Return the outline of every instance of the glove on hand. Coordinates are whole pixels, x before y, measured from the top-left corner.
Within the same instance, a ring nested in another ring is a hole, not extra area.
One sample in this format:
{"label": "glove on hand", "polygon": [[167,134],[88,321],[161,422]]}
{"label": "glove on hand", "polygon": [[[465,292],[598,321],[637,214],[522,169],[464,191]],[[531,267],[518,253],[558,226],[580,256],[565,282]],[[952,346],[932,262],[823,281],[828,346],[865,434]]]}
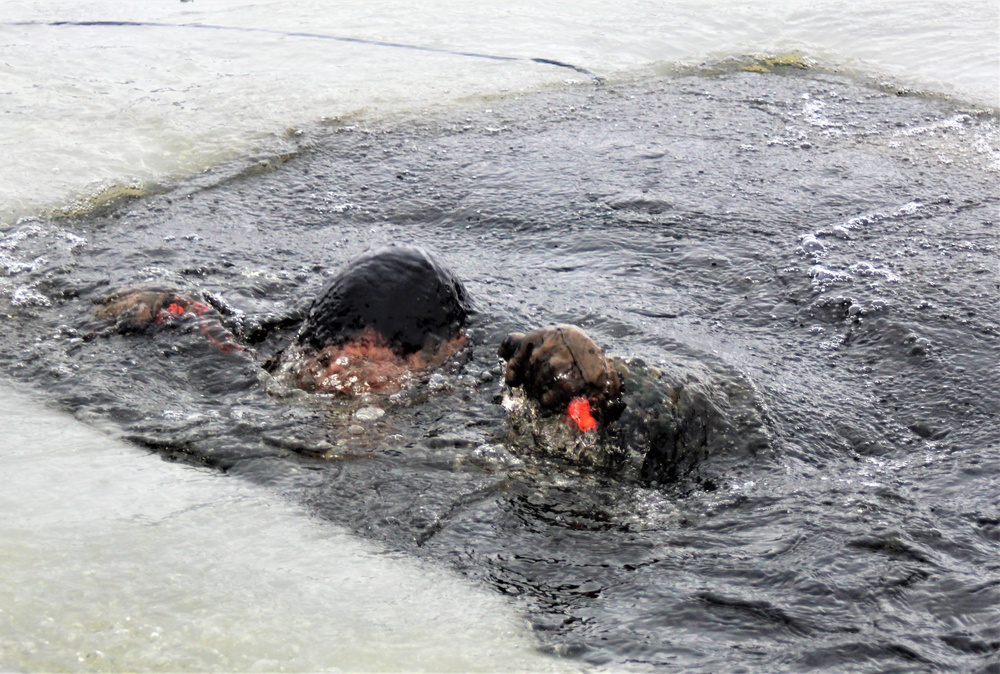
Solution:
{"label": "glove on hand", "polygon": [[526,334],[514,332],[505,338],[498,351],[500,357],[506,361],[505,383],[511,387],[520,386],[544,408],[554,412],[565,413],[573,398],[584,397],[599,414],[621,395],[621,387],[617,372],[603,352],[580,328],[570,325],[559,325],[535,330]]}

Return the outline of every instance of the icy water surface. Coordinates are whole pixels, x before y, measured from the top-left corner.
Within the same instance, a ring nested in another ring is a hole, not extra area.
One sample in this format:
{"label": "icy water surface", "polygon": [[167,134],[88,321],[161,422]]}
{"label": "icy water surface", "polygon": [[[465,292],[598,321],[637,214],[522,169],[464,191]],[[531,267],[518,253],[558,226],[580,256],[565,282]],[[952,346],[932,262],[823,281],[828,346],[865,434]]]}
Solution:
{"label": "icy water surface", "polygon": [[301,0],[122,2],[118,0],[11,0],[0,4],[0,145],[7,161],[0,163],[0,224],[48,209],[76,210],[120,192],[142,192],[249,154],[286,145],[285,131],[329,117],[376,117],[444,108],[468,98],[527,91],[566,81],[587,82],[591,72],[610,81],[751,54],[797,55],[805,60],[916,90],[944,93],[982,105],[1000,104],[1000,8],[994,0],[774,0],[765,4],[730,0],[621,0],[615,3],[576,0],[434,1],[425,3]]}
{"label": "icy water surface", "polygon": [[258,487],[211,471],[168,464],[52,410],[45,410],[28,396],[5,390],[0,405],[0,446],[7,470],[0,474],[0,502],[5,517],[0,522],[0,573],[8,581],[0,591],[0,671],[330,671],[556,671],[567,667],[537,652],[531,633],[511,608],[485,588],[470,586],[448,572],[387,551],[316,519]]}
{"label": "icy water surface", "polygon": [[[683,671],[754,670],[993,671],[1000,666],[1000,473],[998,413],[997,116],[944,99],[906,95],[817,71],[771,65],[778,75],[730,67],[603,86],[582,85],[468,106],[453,113],[379,125],[334,123],[306,130],[295,151],[252,167],[217,171],[168,191],[81,218],[23,221],[0,238],[5,303],[0,364],[82,419],[165,456],[265,484],[325,517],[388,546],[456,570],[507,597],[530,619],[546,649],[584,665]],[[352,256],[389,241],[433,248],[464,279],[477,307],[470,360],[427,382],[422,394],[353,430],[344,407],[320,396],[269,397],[254,363],[208,351],[193,335],[86,337],[93,300],[124,285],[167,284],[205,291],[231,310],[264,359],[280,347],[322,280]],[[579,323],[613,353],[749,378],[769,413],[773,444],[751,461],[721,464],[719,488],[708,492],[683,484],[651,487],[503,451],[495,350],[506,331],[555,322]]]}

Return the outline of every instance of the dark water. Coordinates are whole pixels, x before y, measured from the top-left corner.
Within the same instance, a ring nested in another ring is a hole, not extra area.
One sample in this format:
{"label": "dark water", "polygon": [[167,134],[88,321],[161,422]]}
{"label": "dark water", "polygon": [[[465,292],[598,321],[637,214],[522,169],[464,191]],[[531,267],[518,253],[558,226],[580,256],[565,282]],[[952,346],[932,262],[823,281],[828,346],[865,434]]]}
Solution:
{"label": "dark water", "polygon": [[[459,570],[510,597],[529,616],[546,648],[588,664],[676,671],[1000,671],[1000,487],[998,259],[997,117],[949,101],[897,94],[820,72],[779,75],[727,72],[581,88],[473,105],[452,115],[371,126],[330,125],[308,132],[300,153],[186,185],[82,219],[20,223],[0,239],[7,296],[0,359],[8,377],[29,381],[75,415],[176,460],[202,463],[272,487],[362,534]],[[229,306],[264,358],[281,346],[321,282],[352,256],[389,241],[432,247],[464,280],[477,305],[471,359],[356,435],[345,430],[345,409],[320,396],[282,397],[266,395],[252,362],[206,350],[195,335],[83,337],[94,299],[123,286],[154,284],[200,289]],[[733,373],[753,382],[770,418],[773,446],[749,462],[727,467],[720,488],[710,492],[673,484],[655,488],[538,459],[504,462],[495,349],[505,332],[557,322],[577,322],[614,354]]]}

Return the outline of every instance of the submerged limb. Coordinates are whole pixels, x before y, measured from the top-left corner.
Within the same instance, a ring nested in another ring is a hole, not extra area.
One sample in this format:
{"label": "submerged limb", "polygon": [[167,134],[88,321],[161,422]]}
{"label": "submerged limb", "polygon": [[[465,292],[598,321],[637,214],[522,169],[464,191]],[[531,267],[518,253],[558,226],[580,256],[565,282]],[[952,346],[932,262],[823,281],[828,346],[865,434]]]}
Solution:
{"label": "submerged limb", "polygon": [[244,352],[252,355],[252,350],[241,344],[234,334],[224,325],[222,315],[208,303],[170,289],[155,288],[151,289],[132,289],[116,293],[100,301],[94,312],[96,318],[113,322],[116,330],[123,333],[148,331],[158,328],[182,326],[197,329],[212,348],[223,353]]}
{"label": "submerged limb", "polygon": [[[561,326],[508,336],[498,353],[508,363],[504,404],[508,412],[508,440],[516,447],[626,474],[648,483],[667,483],[701,473],[704,462],[723,456],[750,455],[769,443],[763,408],[752,384],[736,372],[713,372],[698,364],[668,372],[634,361],[607,357],[578,327]],[[582,424],[577,415],[580,400],[593,401],[601,413],[592,424]],[[572,349],[562,341],[569,328],[585,348]],[[592,383],[595,379],[606,383],[594,396]],[[560,397],[551,396],[552,390],[560,391]]]}

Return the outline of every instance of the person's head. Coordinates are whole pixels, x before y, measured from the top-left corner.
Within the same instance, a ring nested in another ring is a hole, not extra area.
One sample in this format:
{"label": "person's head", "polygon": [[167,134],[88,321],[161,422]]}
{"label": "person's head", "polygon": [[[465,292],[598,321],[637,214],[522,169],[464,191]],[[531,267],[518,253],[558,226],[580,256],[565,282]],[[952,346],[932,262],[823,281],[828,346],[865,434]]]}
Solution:
{"label": "person's head", "polygon": [[434,350],[440,345],[460,336],[468,320],[470,305],[465,289],[457,277],[424,250],[412,247],[395,246],[381,249],[353,261],[327,283],[313,303],[296,340],[299,345],[316,350],[341,346],[354,339],[370,338],[373,333],[398,355],[405,357],[423,350]]}

